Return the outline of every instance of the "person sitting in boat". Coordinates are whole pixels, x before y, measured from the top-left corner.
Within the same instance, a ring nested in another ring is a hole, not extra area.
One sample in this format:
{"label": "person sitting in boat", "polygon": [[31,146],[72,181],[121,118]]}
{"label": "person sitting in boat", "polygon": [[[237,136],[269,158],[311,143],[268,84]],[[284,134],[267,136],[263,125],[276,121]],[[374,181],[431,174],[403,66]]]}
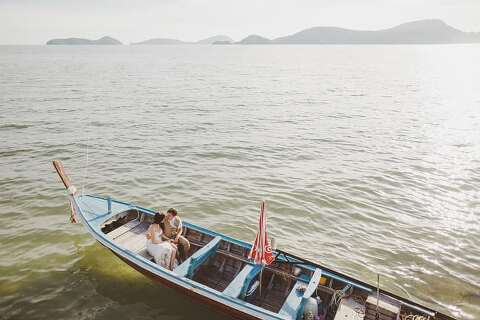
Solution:
{"label": "person sitting in boat", "polygon": [[153,257],[156,263],[170,270],[173,270],[175,264],[176,254],[177,248],[173,241],[168,238],[164,237],[163,222],[165,215],[156,212],[153,223],[149,227],[146,234],[147,240],[147,250],[149,254]]}
{"label": "person sitting in boat", "polygon": [[164,229],[166,237],[173,240],[173,243],[181,246],[183,250],[183,255],[182,260],[187,259],[190,248],[190,243],[186,238],[181,235],[182,231],[182,223],[181,219],[178,215],[176,208],[171,208],[167,210],[167,214],[164,220]]}

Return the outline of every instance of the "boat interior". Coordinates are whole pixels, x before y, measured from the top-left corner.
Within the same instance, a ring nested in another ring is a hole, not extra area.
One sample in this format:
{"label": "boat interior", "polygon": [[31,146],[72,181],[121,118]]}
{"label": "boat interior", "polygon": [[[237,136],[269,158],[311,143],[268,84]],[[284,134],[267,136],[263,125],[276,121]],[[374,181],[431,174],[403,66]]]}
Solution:
{"label": "boat interior", "polygon": [[[288,255],[278,256],[275,262],[263,268],[247,259],[249,248],[233,241],[227,241],[222,237],[210,232],[204,232],[197,228],[184,226],[183,236],[189,240],[191,247],[188,257],[184,257],[172,271],[180,277],[185,277],[202,284],[231,298],[235,298],[249,304],[277,314],[282,318],[293,319],[347,320],[352,319],[373,320],[377,318],[383,320],[409,320],[416,316],[415,320],[449,319],[430,311],[394,298],[370,288],[359,285],[335,273],[324,270],[315,264],[288,258]],[[146,248],[146,232],[153,219],[152,213],[131,209],[120,213],[106,221],[100,226],[104,234],[115,243],[128,250],[153,261]]]}

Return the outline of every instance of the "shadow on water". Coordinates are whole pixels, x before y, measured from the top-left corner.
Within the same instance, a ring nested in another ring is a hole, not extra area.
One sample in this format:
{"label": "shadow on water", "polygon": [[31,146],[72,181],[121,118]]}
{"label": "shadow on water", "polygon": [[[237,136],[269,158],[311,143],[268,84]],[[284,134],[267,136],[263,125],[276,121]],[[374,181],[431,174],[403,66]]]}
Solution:
{"label": "shadow on water", "polygon": [[128,266],[99,244],[81,248],[77,253],[80,257],[71,267],[63,271],[39,272],[31,271],[26,279],[10,286],[3,291],[0,301],[0,319],[4,320],[9,319],[95,319],[208,319],[220,320],[229,318],[215,310],[196,302],[172,289],[168,288],[149,279]]}
{"label": "shadow on water", "polygon": [[84,257],[78,263],[79,269],[83,270],[94,288],[96,294],[110,300],[111,305],[98,315],[100,319],[129,319],[133,317],[137,319],[188,319],[192,318],[199,319],[228,319],[216,311],[198,303],[178,292],[153,281],[128,266],[99,244],[85,249]]}

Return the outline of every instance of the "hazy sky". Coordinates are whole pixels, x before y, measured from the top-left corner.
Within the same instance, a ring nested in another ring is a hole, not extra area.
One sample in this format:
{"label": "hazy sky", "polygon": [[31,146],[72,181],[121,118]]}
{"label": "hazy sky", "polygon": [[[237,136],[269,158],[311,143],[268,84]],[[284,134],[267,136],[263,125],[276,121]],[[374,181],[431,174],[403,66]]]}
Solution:
{"label": "hazy sky", "polygon": [[457,28],[467,31],[480,31],[480,0],[275,0],[135,0],[0,0],[0,44],[43,44],[50,38],[75,37],[98,38],[105,35],[110,35],[125,43],[134,42],[156,37],[169,37],[184,40],[196,40],[218,34],[225,34],[237,40],[254,33],[271,38],[290,34],[312,26],[335,26],[358,29],[378,29],[390,27],[408,21],[429,18],[438,18]]}

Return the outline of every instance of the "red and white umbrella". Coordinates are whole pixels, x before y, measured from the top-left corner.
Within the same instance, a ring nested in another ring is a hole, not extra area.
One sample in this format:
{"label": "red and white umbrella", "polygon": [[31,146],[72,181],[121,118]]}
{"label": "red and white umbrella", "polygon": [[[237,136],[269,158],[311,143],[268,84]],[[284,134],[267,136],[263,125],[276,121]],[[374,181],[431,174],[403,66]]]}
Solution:
{"label": "red and white umbrella", "polygon": [[262,201],[259,220],[259,225],[255,240],[255,241],[248,256],[249,259],[253,259],[256,264],[269,265],[276,259],[273,257],[271,245],[267,235],[266,226],[265,201]]}

